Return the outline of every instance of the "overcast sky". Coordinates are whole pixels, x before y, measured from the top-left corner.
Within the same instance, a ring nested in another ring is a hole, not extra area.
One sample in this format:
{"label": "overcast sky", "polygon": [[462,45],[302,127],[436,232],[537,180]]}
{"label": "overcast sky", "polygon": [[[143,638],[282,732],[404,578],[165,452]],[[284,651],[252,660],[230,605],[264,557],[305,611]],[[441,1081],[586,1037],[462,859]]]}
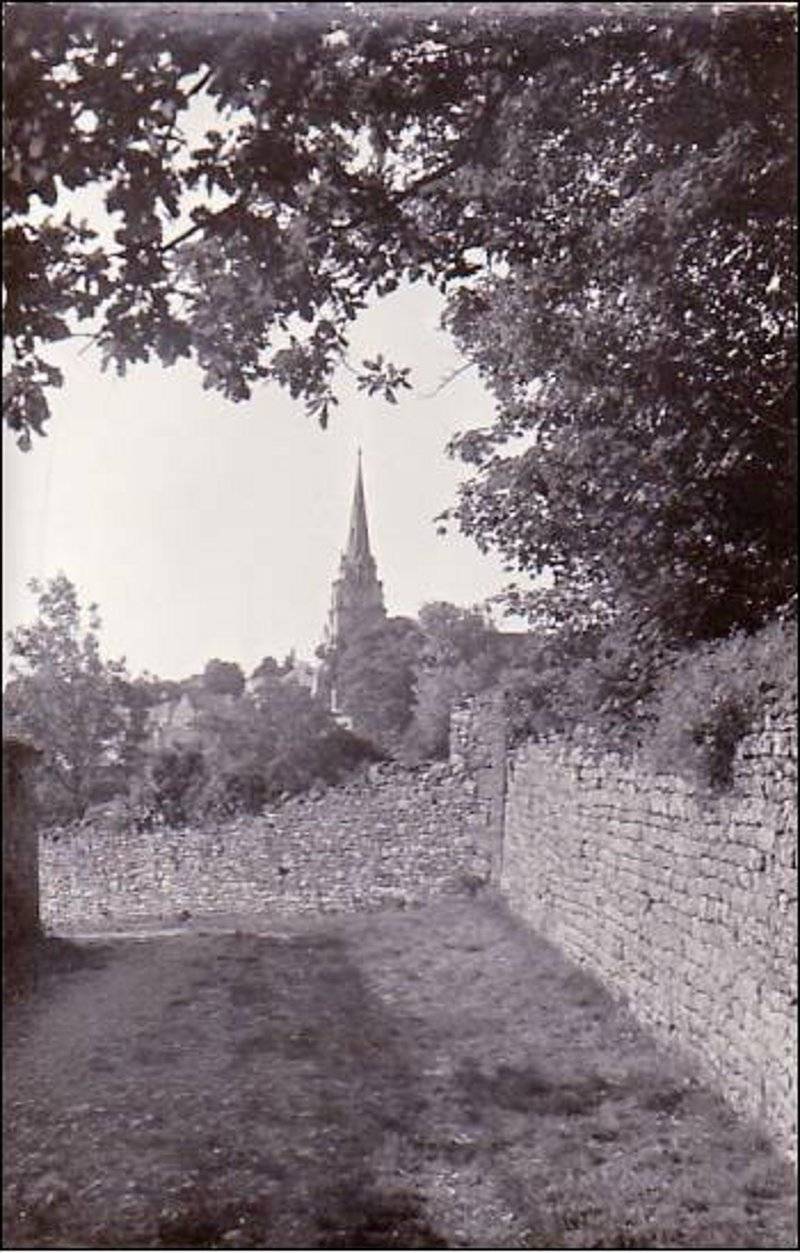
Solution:
{"label": "overcast sky", "polygon": [[126,658],[131,671],[178,679],[199,671],[211,657],[238,661],[249,673],[266,654],[281,658],[293,648],[309,659],[319,641],[346,532],[359,444],[362,448],[370,533],[389,613],[414,615],[425,601],[443,599],[467,606],[489,596],[507,581],[499,559],[482,556],[473,542],[454,534],[438,537],[433,517],[453,500],[463,469],[444,454],[452,432],[489,422],[492,403],[473,370],[462,374],[435,396],[429,395],[461,362],[448,336],[438,328],[440,297],[421,286],[380,301],[355,329],[353,360],[383,350],[397,365],[410,365],[416,388],[395,407],[357,393],[346,375],[330,427],[324,432],[279,387],[263,386],[248,403],[234,404],[202,389],[200,372],[192,365],[131,367],[125,379],[100,371],[97,359],[73,340],[51,355],[67,375],[64,389],[53,394],[50,434],[24,455],[4,433],[4,629],[33,618],[36,604],[24,585],[62,570],[77,585],[82,600],[100,604],[104,655]]}

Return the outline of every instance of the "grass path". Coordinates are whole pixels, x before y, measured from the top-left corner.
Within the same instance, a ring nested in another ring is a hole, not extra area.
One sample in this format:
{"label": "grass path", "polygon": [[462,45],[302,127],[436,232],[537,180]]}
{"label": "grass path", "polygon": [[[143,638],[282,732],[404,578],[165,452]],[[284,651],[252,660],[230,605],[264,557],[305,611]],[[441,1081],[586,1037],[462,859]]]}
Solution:
{"label": "grass path", "polygon": [[755,1134],[738,1124],[721,1103],[662,1055],[595,983],[487,901],[447,900],[422,909],[285,925],[275,935],[188,931],[181,935],[54,944],[36,992],[8,1013],[5,1058],[5,1248],[793,1248],[791,1175]]}

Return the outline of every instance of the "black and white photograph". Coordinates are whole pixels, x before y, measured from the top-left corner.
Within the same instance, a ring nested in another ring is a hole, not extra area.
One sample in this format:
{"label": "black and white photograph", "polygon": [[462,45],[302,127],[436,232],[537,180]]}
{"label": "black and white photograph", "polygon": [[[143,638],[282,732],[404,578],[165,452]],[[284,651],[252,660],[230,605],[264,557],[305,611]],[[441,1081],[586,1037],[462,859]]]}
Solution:
{"label": "black and white photograph", "polygon": [[797,4],[778,3],[10,2],[3,4],[3,1247],[11,1250],[795,1249],[797,1245]]}

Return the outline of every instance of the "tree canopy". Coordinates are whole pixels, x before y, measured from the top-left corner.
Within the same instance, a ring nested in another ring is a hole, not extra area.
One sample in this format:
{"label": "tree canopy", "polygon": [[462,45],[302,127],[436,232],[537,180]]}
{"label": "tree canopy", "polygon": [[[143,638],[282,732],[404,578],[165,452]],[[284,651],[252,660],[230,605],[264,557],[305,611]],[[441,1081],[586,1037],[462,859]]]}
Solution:
{"label": "tree canopy", "polygon": [[[10,4],[6,13],[6,419],[25,445],[48,420],[46,389],[59,383],[46,346],[73,333],[90,333],[106,363],[196,359],[206,384],[239,401],[260,381],[281,383],[324,424],[335,402],[335,374],[346,359],[348,327],[372,298],[421,279],[438,287],[447,299],[446,324],[497,400],[493,422],[457,436],[452,450],[474,469],[451,515],[480,545],[497,547],[515,570],[552,573],[557,593],[582,594],[588,616],[613,610],[690,640],[756,625],[794,589],[795,357],[795,13],[786,5],[164,5]],[[114,227],[113,244],[61,211],[63,191],[100,188]],[[404,369],[381,358],[354,365],[362,388],[393,398],[408,381]],[[199,139],[192,138],[192,107],[203,101],[219,118]]]}
{"label": "tree canopy", "polygon": [[419,628],[413,620],[403,617],[369,619],[368,615],[364,621],[352,623],[341,642],[326,658],[334,688],[337,711],[347,717],[355,733],[366,738],[382,750],[393,749],[411,719],[414,700],[415,667],[421,641]]}
{"label": "tree canopy", "polygon": [[306,687],[292,678],[292,667],[266,656],[253,673],[253,694],[237,693],[234,701],[201,710],[197,723],[198,743],[212,750],[208,755],[207,769],[210,785],[204,801],[222,801],[224,808],[257,810],[267,801],[287,792],[302,791],[316,782],[334,782],[364,760],[372,760],[376,755],[371,746],[337,725],[328,709],[315,699]]}
{"label": "tree canopy", "polygon": [[99,646],[100,619],[95,604],[82,609],[75,586],[61,573],[44,584],[31,580],[30,587],[38,597],[38,614],[34,622],[9,633],[10,676],[3,698],[5,726],[31,739],[44,753],[44,807],[71,817],[80,816],[90,802],[102,796],[104,784],[114,790],[143,731],[143,719],[132,695],[124,662],[103,660]]}
{"label": "tree canopy", "polygon": [[217,695],[226,695],[237,697],[241,695],[245,688],[245,676],[238,663],[223,661],[215,658],[209,661],[204,668],[203,675],[203,685],[206,690]]}
{"label": "tree canopy", "polygon": [[450,716],[455,705],[460,701],[487,689],[497,682],[503,668],[502,637],[479,606],[467,609],[445,602],[430,602],[421,608],[419,619],[421,639],[415,671],[413,718],[405,736],[404,747],[411,757],[445,756],[449,748]]}

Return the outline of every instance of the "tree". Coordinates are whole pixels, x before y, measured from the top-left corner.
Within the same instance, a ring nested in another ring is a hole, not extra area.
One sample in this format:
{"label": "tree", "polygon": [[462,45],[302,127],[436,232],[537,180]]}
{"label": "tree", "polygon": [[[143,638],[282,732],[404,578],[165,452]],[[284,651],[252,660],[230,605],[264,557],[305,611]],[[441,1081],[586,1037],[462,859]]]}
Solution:
{"label": "tree", "polygon": [[[580,588],[589,611],[656,623],[682,640],[698,639],[757,624],[794,589],[795,14],[784,5],[604,5],[247,6],[236,12],[173,6],[8,5],[6,325],[11,344],[6,417],[25,444],[47,419],[45,390],[59,381],[41,349],[86,324],[107,363],[194,357],[208,385],[242,400],[259,381],[278,381],[325,424],[335,400],[334,375],[345,359],[348,326],[371,298],[420,279],[437,285],[448,298],[447,326],[497,398],[497,419],[456,439],[452,450],[475,470],[451,515],[482,547],[497,547],[514,570],[552,572],[557,595]],[[35,223],[31,206],[58,207],[59,189],[100,185],[118,222],[113,249],[63,215]],[[364,389],[394,397],[408,380],[380,356],[355,368]],[[210,102],[222,119],[193,150],[181,125],[196,95]]]}
{"label": "tree", "polygon": [[268,800],[286,792],[302,791],[318,780],[333,782],[364,758],[375,757],[367,745],[337,727],[331,715],[306,688],[291,679],[291,668],[279,664],[272,658],[264,658],[256,669],[252,695],[244,695],[231,705],[208,707],[199,713],[198,728],[204,742],[212,746],[208,759],[213,762],[213,785],[225,808],[257,810]]}
{"label": "tree", "polygon": [[296,660],[292,651],[281,664],[271,656],[265,656],[254,669],[250,677],[251,685],[257,693],[263,689],[266,690],[272,682],[289,674],[296,664]]}
{"label": "tree", "polygon": [[[495,177],[490,196],[496,225],[517,215],[530,225],[503,269],[453,293],[447,323],[496,396],[499,417],[491,429],[461,434],[452,447],[477,472],[463,489],[453,516],[484,546],[497,546],[515,568],[554,576],[557,608],[578,589],[599,620],[610,611],[641,626],[656,624],[679,642],[711,638],[740,625],[752,630],[790,596],[795,584],[795,390],[793,361],[796,327],[794,107],[788,89],[795,56],[794,20],[770,7],[734,6],[733,10],[648,16],[628,46],[600,37],[578,83],[569,73],[543,99],[541,82],[518,94],[516,108],[524,122],[499,133]],[[546,607],[538,594],[527,602],[533,612]],[[620,23],[605,28],[625,39]]]}
{"label": "tree", "polygon": [[140,826],[148,829],[155,821],[170,827],[183,826],[202,814],[209,775],[209,770],[205,755],[198,746],[186,746],[161,748],[149,755],[145,769],[140,777],[134,780],[131,795]]}
{"label": "tree", "polygon": [[413,706],[415,665],[420,645],[420,631],[412,620],[401,616],[351,626],[330,660],[337,710],[348,717],[355,732],[387,752],[395,747],[410,721]]}
{"label": "tree", "polygon": [[498,644],[499,634],[484,608],[479,605],[465,608],[446,602],[429,602],[421,607],[418,621],[423,637],[420,659],[421,666],[429,669],[466,663],[489,672],[494,669],[499,652]]}
{"label": "tree", "polygon": [[415,671],[413,720],[405,736],[405,751],[424,758],[445,755],[448,749],[450,718],[453,708],[461,699],[485,690],[495,682],[504,664],[500,635],[479,607],[465,609],[442,601],[423,605],[419,617],[422,639]]}
{"label": "tree", "polygon": [[151,731],[150,722],[152,709],[166,699],[177,699],[180,691],[180,685],[172,681],[165,681],[146,672],[134,679],[124,678],[117,685],[117,697],[120,709],[124,711],[126,728],[124,740],[119,755],[119,768],[117,772],[120,790],[124,790],[132,779],[141,773],[145,765]]}
{"label": "tree", "polygon": [[245,678],[241,668],[237,663],[213,659],[205,665],[203,676],[203,685],[205,690],[215,695],[225,695],[237,697],[243,693],[245,686]]}
{"label": "tree", "polygon": [[125,702],[126,671],[122,661],[106,661],[101,657],[98,636],[101,623],[95,604],[82,611],[75,586],[61,573],[44,584],[32,579],[29,586],[38,596],[38,616],[33,623],[9,633],[10,677],[4,696],[4,714],[10,729],[31,739],[44,753],[43,778],[54,783],[52,816],[79,817],[117,775],[131,747],[131,722]]}

